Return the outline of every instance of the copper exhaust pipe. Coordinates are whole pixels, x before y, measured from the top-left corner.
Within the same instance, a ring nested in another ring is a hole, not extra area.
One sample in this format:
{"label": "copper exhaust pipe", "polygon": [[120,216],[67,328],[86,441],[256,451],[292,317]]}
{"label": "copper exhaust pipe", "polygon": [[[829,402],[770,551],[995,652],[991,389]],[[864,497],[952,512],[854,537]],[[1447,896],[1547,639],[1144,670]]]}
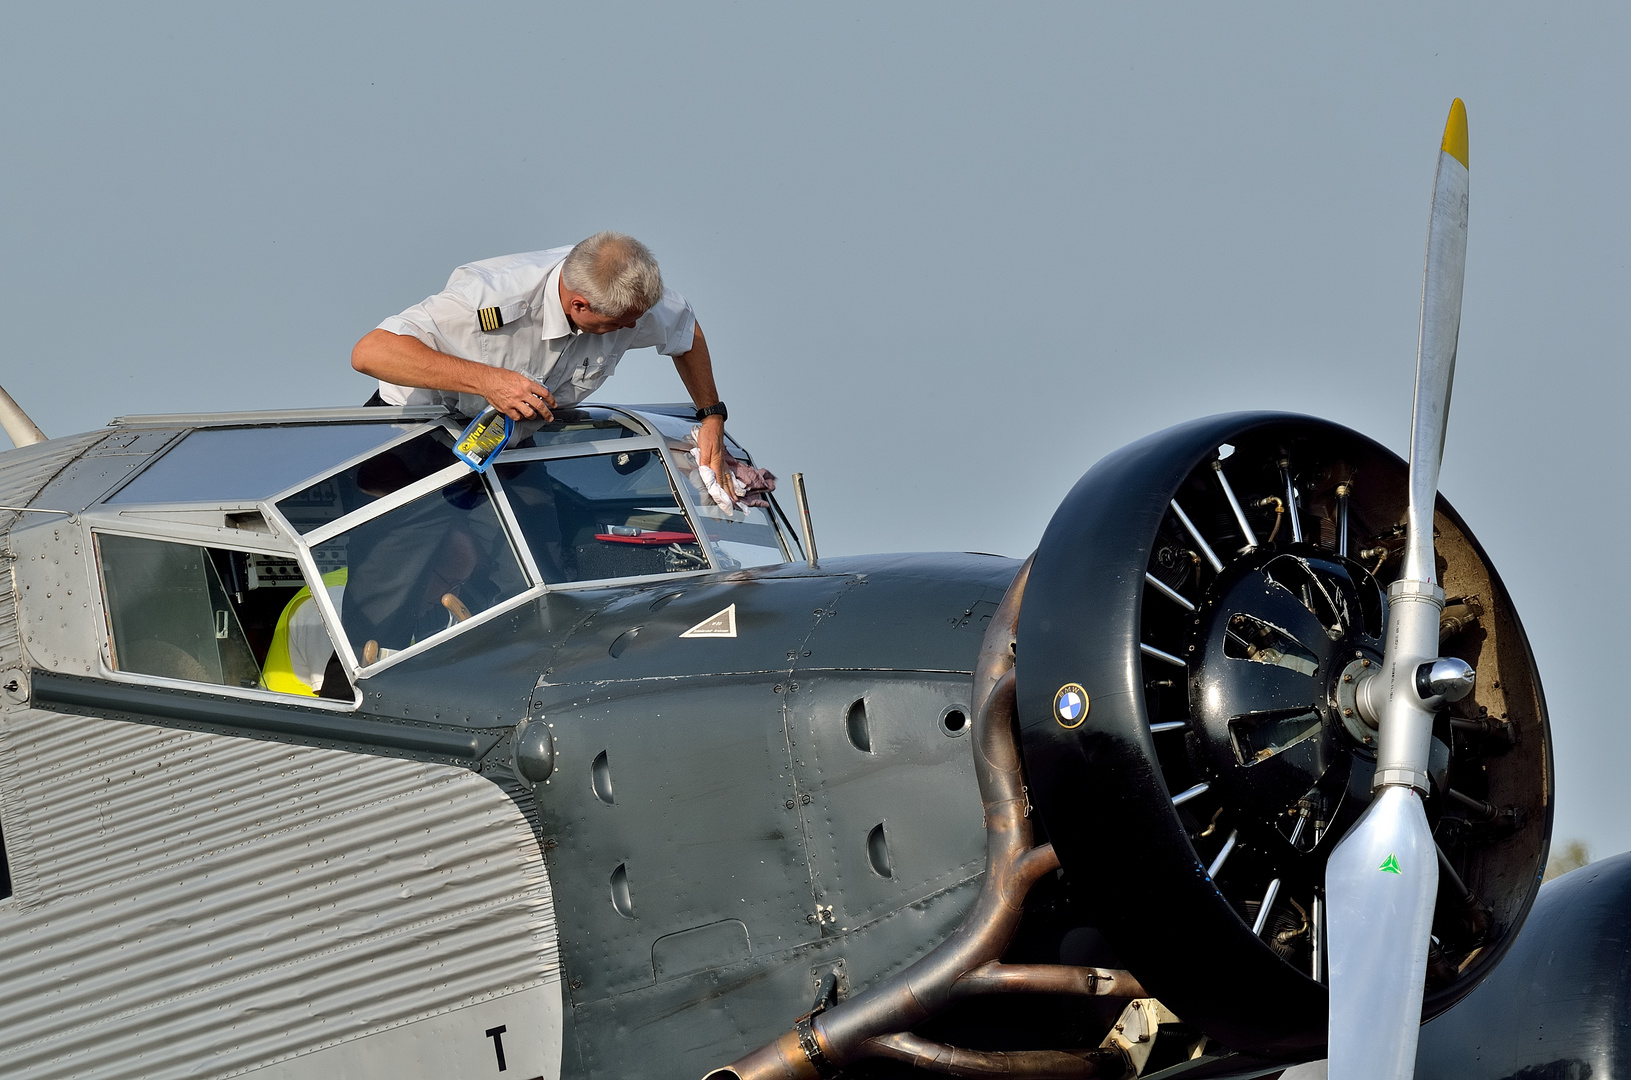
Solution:
{"label": "copper exhaust pipe", "polygon": [[818,1080],[845,1064],[865,1058],[886,1057],[957,1076],[1013,1076],[1039,1080],[1123,1075],[1127,1068],[1119,1050],[1041,1051],[1014,1053],[971,1052],[921,1039],[909,1031],[956,1001],[976,994],[1018,992],[1136,997],[1146,993],[1127,972],[1048,965],[1003,965],[998,962],[1018,930],[1026,897],[1035,881],[1060,867],[1051,845],[1035,846],[1015,724],[1014,642],[1019,609],[1034,556],[1019,571],[990,622],[973,675],[973,755],[987,829],[986,877],[972,910],[946,940],[912,966],[850,999],[798,1021],[794,1030],[709,1076],[705,1080]]}
{"label": "copper exhaust pipe", "polygon": [[1006,1077],[1030,1080],[1086,1080],[1103,1077],[1121,1077],[1126,1071],[1125,1058],[1116,1050],[1099,1049],[1076,1051],[981,1052],[957,1048],[923,1039],[909,1033],[897,1033],[872,1039],[868,1045],[876,1050],[874,1055],[907,1063],[919,1068],[965,1077]]}

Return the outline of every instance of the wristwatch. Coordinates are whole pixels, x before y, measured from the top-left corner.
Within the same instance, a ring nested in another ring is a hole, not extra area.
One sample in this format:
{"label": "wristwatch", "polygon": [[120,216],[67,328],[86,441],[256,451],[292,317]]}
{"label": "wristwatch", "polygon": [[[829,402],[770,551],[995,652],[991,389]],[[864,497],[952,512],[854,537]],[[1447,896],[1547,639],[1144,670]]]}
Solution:
{"label": "wristwatch", "polygon": [[722,421],[728,420],[728,411],[724,401],[719,401],[712,405],[698,409],[695,413],[695,420],[702,421],[708,417],[718,415]]}

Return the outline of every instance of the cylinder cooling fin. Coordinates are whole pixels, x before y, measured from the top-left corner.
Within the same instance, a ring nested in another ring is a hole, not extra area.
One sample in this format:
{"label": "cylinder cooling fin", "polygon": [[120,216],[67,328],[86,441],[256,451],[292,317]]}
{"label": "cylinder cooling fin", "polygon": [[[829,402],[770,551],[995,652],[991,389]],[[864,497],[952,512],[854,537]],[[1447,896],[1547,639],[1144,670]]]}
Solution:
{"label": "cylinder cooling fin", "polygon": [[[1355,695],[1384,653],[1388,585],[1401,571],[1408,467],[1394,453],[1349,429],[1310,417],[1253,412],[1212,417],[1168,429],[1105,458],[1071,490],[1044,534],[1019,616],[1016,667],[1018,715],[1031,798],[1072,891],[1134,975],[1180,1017],[1235,1050],[1288,1055],[1319,1051],[1326,1037],[1323,871],[1328,854],[1369,803],[1375,763],[1374,709]],[[1470,991],[1502,957],[1535,898],[1552,828],[1549,724],[1533,657],[1509,596],[1477,540],[1442,498],[1434,515],[1440,579],[1446,594],[1440,651],[1477,671],[1472,693],[1443,705],[1435,723],[1427,811],[1440,856],[1440,882],[1423,1016],[1438,1015]]]}

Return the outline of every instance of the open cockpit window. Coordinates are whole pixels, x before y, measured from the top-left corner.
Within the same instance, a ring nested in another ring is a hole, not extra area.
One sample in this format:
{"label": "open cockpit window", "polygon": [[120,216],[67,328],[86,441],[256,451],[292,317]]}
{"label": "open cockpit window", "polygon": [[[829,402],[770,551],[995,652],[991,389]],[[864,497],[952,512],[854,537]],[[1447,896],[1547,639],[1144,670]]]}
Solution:
{"label": "open cockpit window", "polygon": [[339,610],[340,622],[357,658],[364,667],[449,630],[476,614],[519,595],[530,586],[481,476],[467,473],[452,482],[313,545],[312,550],[318,564],[345,567],[347,583]]}
{"label": "open cockpit window", "polygon": [[[232,687],[352,701],[353,693],[306,580],[294,559],[224,548],[98,532],[95,538],[110,632],[112,668],[120,672]],[[344,569],[324,575],[324,586],[337,601],[345,586]]]}
{"label": "open cockpit window", "polygon": [[456,459],[452,452],[454,437],[438,427],[408,441],[394,445],[345,470],[328,476],[277,502],[276,507],[297,531],[305,534],[345,516],[454,464]]}
{"label": "open cockpit window", "polygon": [[708,569],[708,562],[671,484],[661,454],[652,448],[607,454],[500,463],[494,468],[540,573],[548,583],[561,583],[663,574]]}

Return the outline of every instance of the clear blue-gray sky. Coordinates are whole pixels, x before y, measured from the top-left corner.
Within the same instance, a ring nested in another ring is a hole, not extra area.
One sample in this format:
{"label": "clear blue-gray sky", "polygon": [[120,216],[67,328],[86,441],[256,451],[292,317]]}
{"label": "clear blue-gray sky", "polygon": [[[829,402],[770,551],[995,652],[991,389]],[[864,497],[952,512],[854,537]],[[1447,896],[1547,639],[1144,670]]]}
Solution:
{"label": "clear blue-gray sky", "polygon": [[[1025,555],[1071,483],[1102,454],[1145,433],[1204,413],[1263,406],[1319,413],[1405,449],[1427,210],[1438,139],[1451,98],[1465,98],[1471,121],[1472,213],[1460,362],[1442,486],[1495,557],[1532,635],[1556,725],[1559,838],[1582,837],[1596,857],[1631,848],[1631,722],[1625,714],[1628,501],[1623,469],[1627,271],[1631,21],[1623,5],[991,4],[287,4],[8,5],[0,16],[0,326],[0,380],[52,435],[99,426],[116,413],[359,403],[372,388],[347,365],[350,345],[380,319],[439,289],[456,263],[622,229],[647,240],[707,327],[734,433],[777,473],[807,472],[823,553],[964,548]],[[600,397],[624,401],[682,398],[671,364],[633,353]]]}

